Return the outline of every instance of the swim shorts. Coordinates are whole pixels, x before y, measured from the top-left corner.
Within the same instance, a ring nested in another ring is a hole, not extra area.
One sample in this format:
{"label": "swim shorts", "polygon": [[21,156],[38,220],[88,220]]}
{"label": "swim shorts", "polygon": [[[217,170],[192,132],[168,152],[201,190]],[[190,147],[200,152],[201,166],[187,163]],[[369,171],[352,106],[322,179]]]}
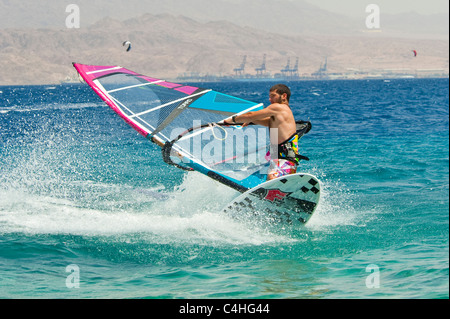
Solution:
{"label": "swim shorts", "polygon": [[291,161],[283,159],[274,159],[270,161],[270,165],[268,174],[272,174],[274,178],[277,178],[282,176],[296,173],[296,171],[297,167],[295,163]]}

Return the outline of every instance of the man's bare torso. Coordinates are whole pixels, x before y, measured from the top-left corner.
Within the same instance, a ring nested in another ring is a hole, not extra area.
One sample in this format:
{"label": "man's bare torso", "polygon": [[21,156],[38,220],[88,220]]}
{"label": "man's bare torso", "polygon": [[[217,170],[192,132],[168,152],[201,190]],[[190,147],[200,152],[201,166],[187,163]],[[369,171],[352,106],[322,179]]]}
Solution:
{"label": "man's bare torso", "polygon": [[[275,134],[277,139],[277,144],[281,144],[291,137],[296,131],[296,126],[294,117],[291,110],[289,106],[285,104],[276,103],[269,106],[275,108],[276,108],[277,112],[276,116],[271,116],[269,122],[269,127],[271,130],[271,136]],[[273,130],[276,129],[276,131]]]}

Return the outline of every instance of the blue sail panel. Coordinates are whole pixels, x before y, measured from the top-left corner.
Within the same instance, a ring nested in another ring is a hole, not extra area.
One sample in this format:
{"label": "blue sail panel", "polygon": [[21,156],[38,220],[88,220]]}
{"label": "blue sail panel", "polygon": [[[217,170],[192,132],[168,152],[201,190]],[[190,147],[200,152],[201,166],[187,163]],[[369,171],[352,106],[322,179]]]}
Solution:
{"label": "blue sail panel", "polygon": [[199,98],[189,105],[190,108],[199,109],[206,111],[210,111],[217,112],[225,114],[234,114],[242,112],[254,106],[258,105],[254,110],[259,110],[263,108],[263,106],[259,104],[235,97],[214,91],[210,91]]}

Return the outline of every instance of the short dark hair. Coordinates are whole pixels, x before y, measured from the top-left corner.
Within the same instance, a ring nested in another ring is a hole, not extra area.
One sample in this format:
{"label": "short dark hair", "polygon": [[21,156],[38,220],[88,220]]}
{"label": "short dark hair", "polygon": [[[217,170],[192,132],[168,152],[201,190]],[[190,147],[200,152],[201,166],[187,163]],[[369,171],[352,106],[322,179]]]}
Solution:
{"label": "short dark hair", "polygon": [[277,93],[281,95],[285,93],[287,94],[287,101],[289,102],[291,94],[289,87],[283,84],[277,84],[271,87],[270,92],[276,91]]}

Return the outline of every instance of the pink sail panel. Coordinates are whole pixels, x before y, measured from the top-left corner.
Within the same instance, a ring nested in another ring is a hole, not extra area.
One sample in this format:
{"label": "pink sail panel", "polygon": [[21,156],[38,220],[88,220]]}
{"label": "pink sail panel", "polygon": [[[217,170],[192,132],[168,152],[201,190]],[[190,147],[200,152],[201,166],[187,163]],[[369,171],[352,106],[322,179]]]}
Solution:
{"label": "pink sail panel", "polygon": [[[161,82],[156,83],[156,85],[175,90],[186,94],[189,95],[193,94],[197,89],[198,91],[198,87],[187,86],[180,84],[173,83],[165,81],[161,81]],[[138,77],[146,80],[150,82],[155,82],[160,80],[146,76],[143,75]]]}
{"label": "pink sail panel", "polygon": [[183,86],[179,88],[176,88],[174,89],[178,91],[186,94],[189,95],[193,94],[197,89],[198,91],[198,88],[197,87],[187,86]]}
{"label": "pink sail panel", "polygon": [[103,76],[108,75],[114,73],[122,73],[134,75],[140,75],[134,72],[118,66],[100,66],[84,65],[76,64],[80,67],[74,66],[78,69],[83,71],[83,73],[87,75],[90,79],[94,79]]}

